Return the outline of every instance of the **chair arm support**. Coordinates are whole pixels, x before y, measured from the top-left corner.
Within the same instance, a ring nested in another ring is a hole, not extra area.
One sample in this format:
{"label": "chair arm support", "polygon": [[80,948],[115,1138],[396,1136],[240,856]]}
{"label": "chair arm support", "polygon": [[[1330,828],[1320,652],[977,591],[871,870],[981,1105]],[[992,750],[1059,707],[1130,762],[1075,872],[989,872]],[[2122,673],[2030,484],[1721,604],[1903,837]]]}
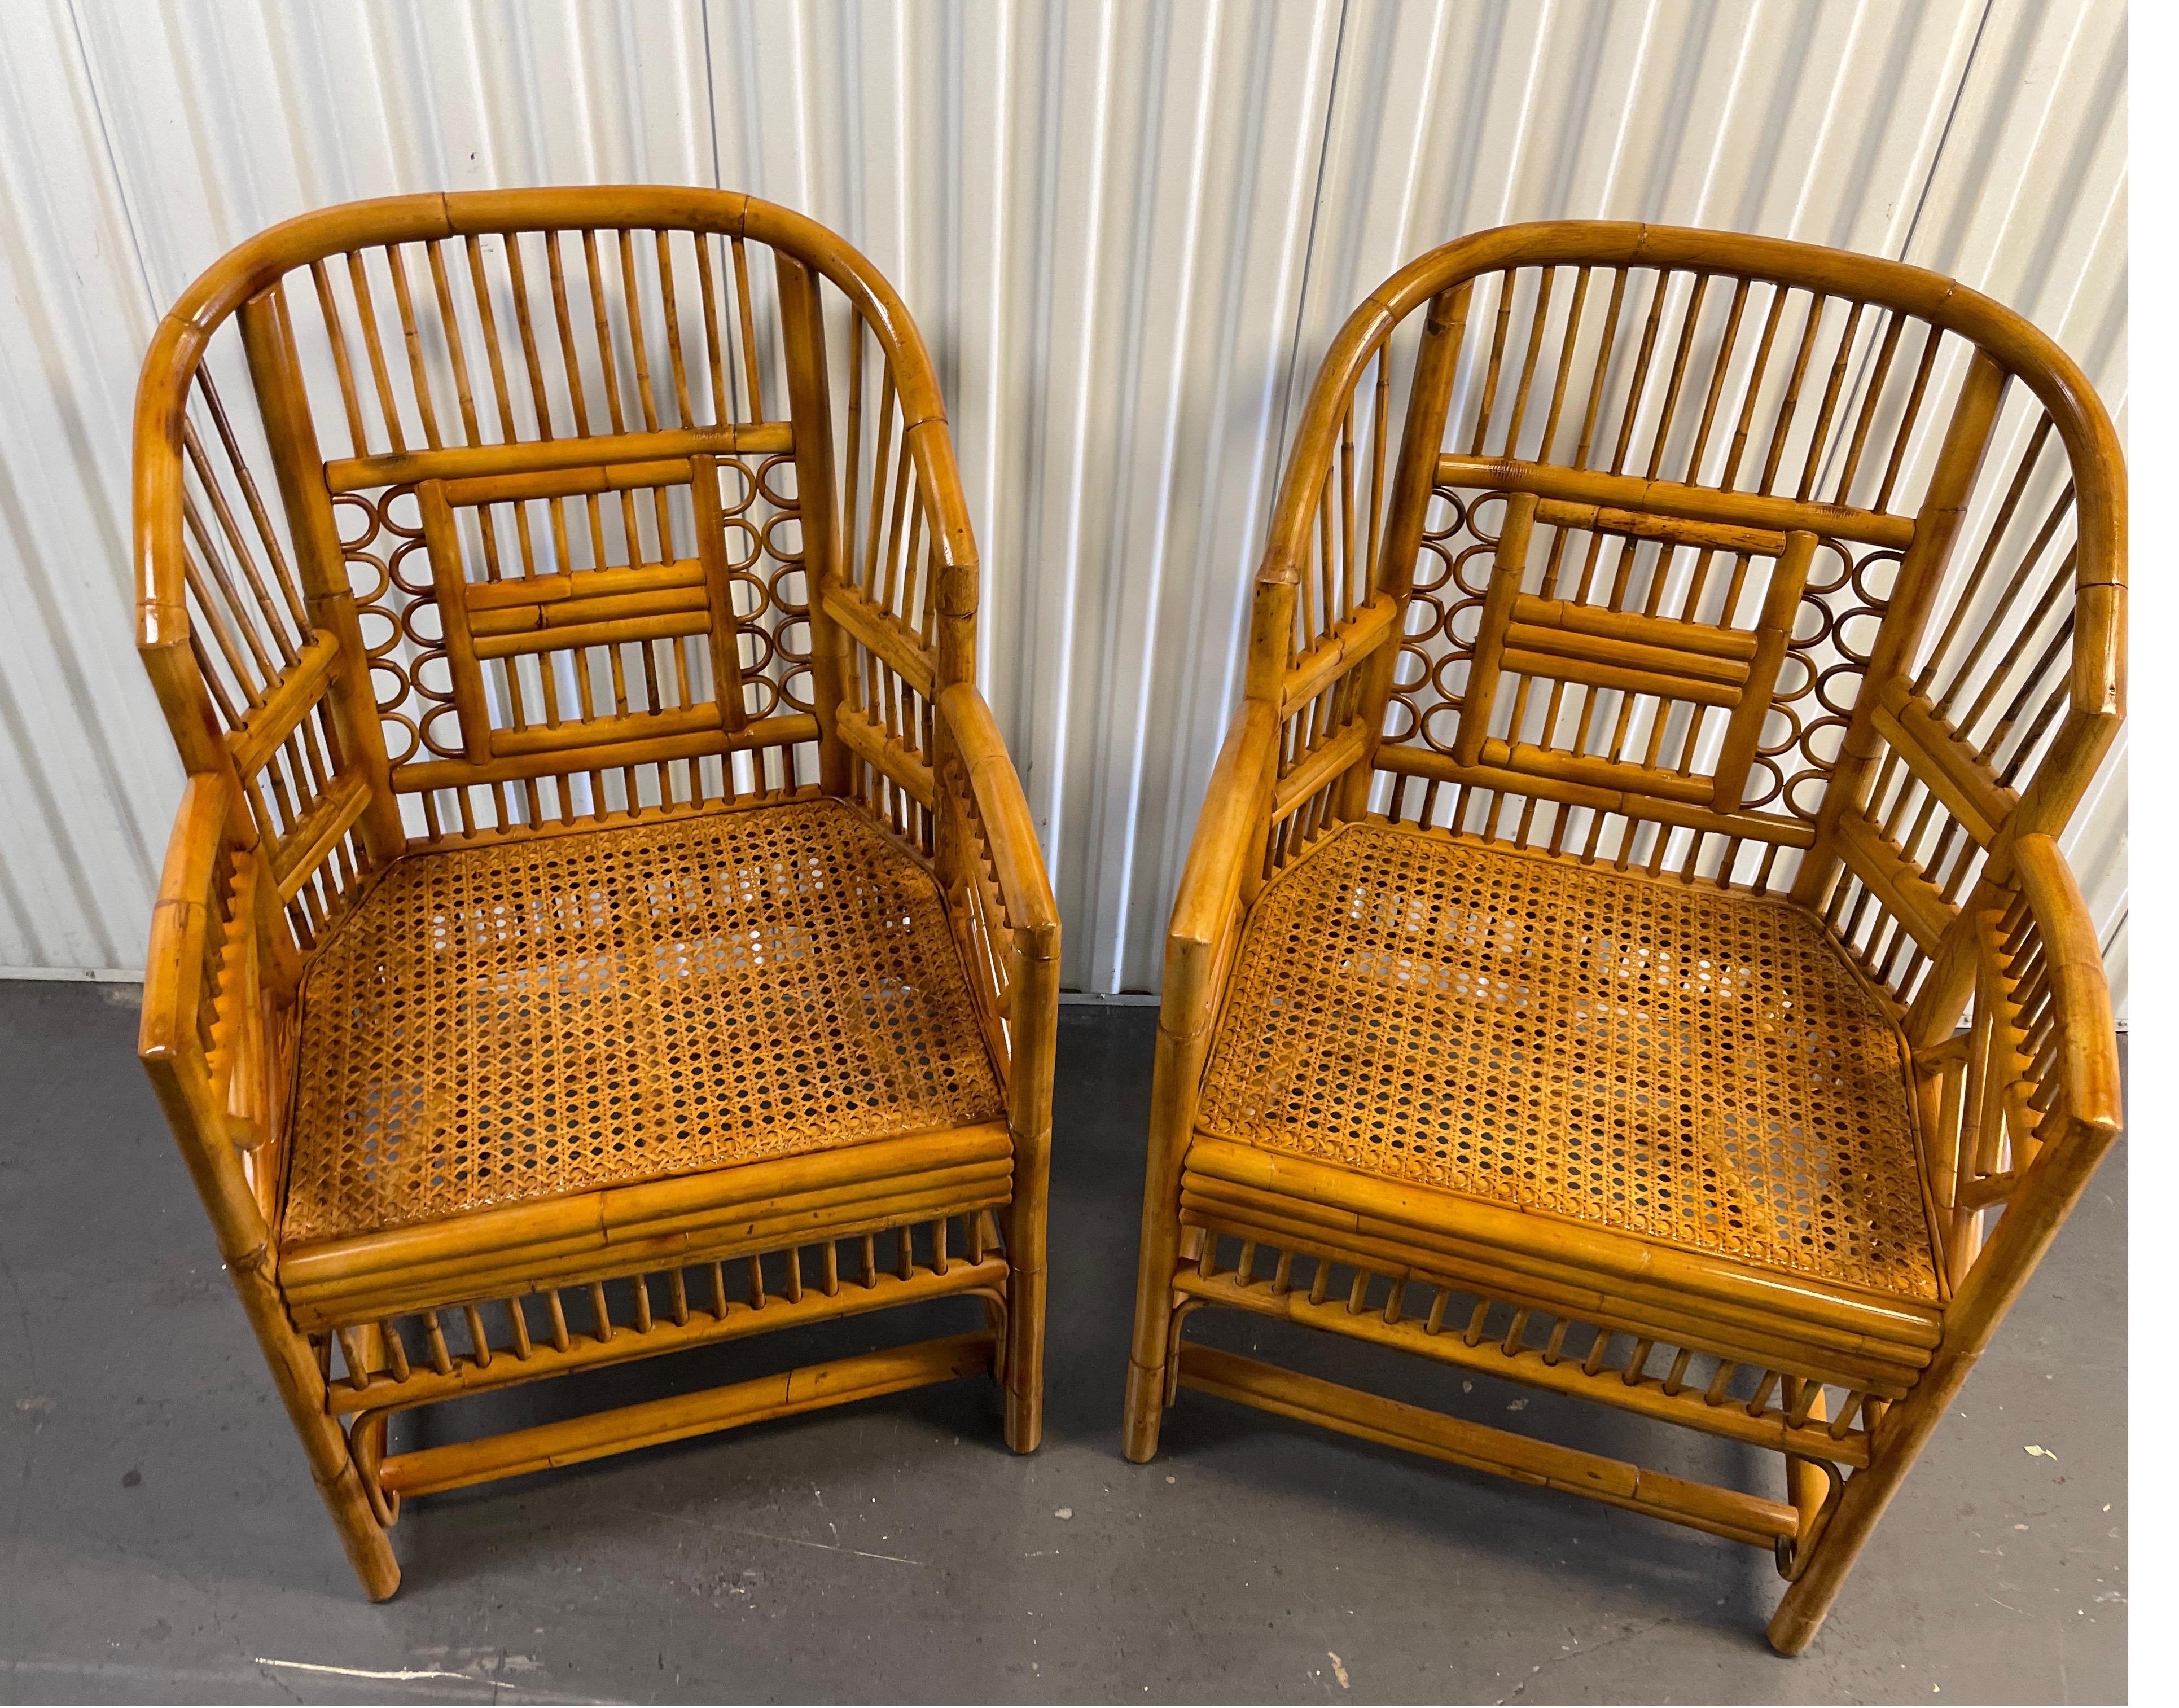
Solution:
{"label": "chair arm support", "polygon": [[1016,950],[1032,961],[1057,960],[1061,922],[1037,840],[1035,824],[1013,766],[989,708],[974,684],[957,683],[940,693],[936,703],[958,750],[985,836]]}
{"label": "chair arm support", "polygon": [[1217,994],[1214,976],[1217,951],[1241,887],[1249,856],[1260,842],[1271,797],[1279,722],[1271,704],[1249,698],[1232,721],[1209,782],[1177,890],[1168,933],[1161,1026],[1177,1035],[1192,1033],[1205,1025]]}
{"label": "chair arm support", "polygon": [[163,862],[148,944],[139,1042],[139,1057],[148,1063],[206,1058],[198,1012],[214,868],[227,823],[230,791],[217,773],[197,773],[188,777]]}
{"label": "chair arm support", "polygon": [[2056,1067],[2066,1111],[2076,1120],[2115,1135],[2124,1121],[2115,1024],[2107,979],[2094,925],[2068,865],[2052,836],[2039,834],[2021,836],[2012,845],[2017,877],[2039,933],[2061,1040]]}
{"label": "chair arm support", "polygon": [[196,773],[187,781],[163,866],[148,947],[138,1054],[151,1079],[214,1229],[222,1256],[231,1266],[253,1262],[268,1240],[267,1219],[249,1183],[206,1041],[207,982],[218,950],[214,939],[226,930],[215,893],[223,845],[231,846],[231,787],[217,773]]}

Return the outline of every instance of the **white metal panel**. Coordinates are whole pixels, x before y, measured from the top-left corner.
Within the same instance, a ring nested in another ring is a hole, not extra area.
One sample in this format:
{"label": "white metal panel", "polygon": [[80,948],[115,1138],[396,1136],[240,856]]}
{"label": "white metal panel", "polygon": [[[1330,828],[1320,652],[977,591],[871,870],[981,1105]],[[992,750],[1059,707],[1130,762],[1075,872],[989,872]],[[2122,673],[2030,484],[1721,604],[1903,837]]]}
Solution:
{"label": "white metal panel", "polygon": [[[2124,423],[2124,14],[2119,0],[1495,5],[1397,0],[837,3],[833,0],[265,8],[241,0],[184,0],[161,8],[53,0],[12,13],[0,104],[0,786],[18,815],[0,846],[0,966],[132,967],[178,775],[128,647],[127,429],[135,362],[156,312],[222,250],[274,220],[327,201],[425,188],[638,179],[726,183],[799,207],[850,236],[901,287],[939,363],[985,564],[984,677],[1026,778],[1068,919],[1068,984],[1103,992],[1155,986],[1163,924],[1203,785],[1232,703],[1247,589],[1297,400],[1336,325],[1375,281],[1432,243],[1512,218],[1607,215],[1756,229],[1897,255],[1953,271],[2036,317],[2084,363]],[[2125,911],[2123,753],[2085,808],[2072,847],[2100,922]]]}
{"label": "white metal panel", "polygon": [[[1994,4],[1958,96],[1947,140],[1903,259],[1957,276],[2033,320],[2082,365],[2125,437],[2127,420],[2127,10],[2120,0],[2088,0],[2088,3]],[[2122,727],[2114,751],[2080,807],[2064,846],[2104,941],[2117,1013],[2125,1015],[2127,987],[2125,933],[2128,901],[2127,817],[2127,727]]]}
{"label": "white metal panel", "polygon": [[0,843],[0,972],[60,974],[137,971],[181,769],[131,645],[133,587],[128,540],[130,411],[138,364],[158,315],[225,249],[272,222],[333,200],[422,189],[607,179],[714,181],[703,18],[694,5],[262,8],[238,0],[193,0],[168,8],[52,0],[10,9],[0,72],[0,786],[11,809]]}
{"label": "white metal panel", "polygon": [[1018,758],[1068,923],[1066,983],[1106,992],[1154,981],[1159,931],[1202,781],[1236,692],[1237,627],[1268,502],[1336,55],[1339,8],[1237,3],[870,7],[714,0],[710,31],[722,179],[807,211],[861,247],[899,287],[930,342],[947,391],[986,576],[980,642],[985,684]]}
{"label": "white metal panel", "polygon": [[156,315],[140,272],[71,17],[59,1],[10,9],[0,65],[0,970],[140,969],[151,894],[181,775],[146,682],[130,651],[132,593],[126,538],[129,424],[136,362]]}

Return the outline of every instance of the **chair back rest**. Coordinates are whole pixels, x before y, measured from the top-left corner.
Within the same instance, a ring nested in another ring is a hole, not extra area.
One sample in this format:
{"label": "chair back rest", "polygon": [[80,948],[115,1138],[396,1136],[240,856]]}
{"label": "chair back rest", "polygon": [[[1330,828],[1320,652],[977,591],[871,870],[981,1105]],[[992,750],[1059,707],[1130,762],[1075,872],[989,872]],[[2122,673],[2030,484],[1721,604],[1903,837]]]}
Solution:
{"label": "chair back rest", "polygon": [[926,843],[932,698],[946,683],[973,680],[978,567],[935,376],[919,336],[891,287],[855,250],[810,220],[738,194],[649,186],[417,195],[331,208],[276,227],[223,257],[162,321],[145,362],[137,415],[135,534],[144,652],[189,770],[227,777],[305,947],[367,873],[406,847],[815,785],[862,796]]}
{"label": "chair back rest", "polygon": [[1911,1001],[1961,904],[2012,839],[2061,830],[2116,731],[2121,710],[2125,498],[2122,463],[2108,417],[2074,364],[2019,316],[1946,278],[1908,266],[1790,242],[1623,223],[1554,222],[1507,227],[1446,244],[1397,272],[1353,315],[1324,362],[1291,455],[1260,579],[1250,687],[1285,720],[1265,857],[1273,868],[1331,819],[1369,809],[1573,855],[1791,893],[1825,912],[1880,983]]}

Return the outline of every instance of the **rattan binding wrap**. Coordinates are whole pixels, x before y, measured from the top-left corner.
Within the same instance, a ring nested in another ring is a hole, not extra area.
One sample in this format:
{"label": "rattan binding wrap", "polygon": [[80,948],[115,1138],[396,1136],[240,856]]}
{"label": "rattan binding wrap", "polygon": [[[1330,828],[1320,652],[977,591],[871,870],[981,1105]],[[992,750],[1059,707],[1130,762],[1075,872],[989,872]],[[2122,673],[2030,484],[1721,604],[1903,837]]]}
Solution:
{"label": "rattan binding wrap", "polygon": [[1936,1273],[1913,1134],[1902,1046],[1895,1026],[1810,913],[1783,901],[1510,851],[1402,825],[1350,824],[1269,886],[1251,916],[1203,1090],[1198,1130],[1750,1262],[1925,1300],[1937,1297]]}
{"label": "rattan binding wrap", "polygon": [[933,879],[866,817],[837,801],[817,799],[413,856],[397,863],[324,946],[305,983],[292,1170],[283,1229],[291,1241],[363,1234],[506,1204],[1005,1117],[1005,1104],[980,1033]]}

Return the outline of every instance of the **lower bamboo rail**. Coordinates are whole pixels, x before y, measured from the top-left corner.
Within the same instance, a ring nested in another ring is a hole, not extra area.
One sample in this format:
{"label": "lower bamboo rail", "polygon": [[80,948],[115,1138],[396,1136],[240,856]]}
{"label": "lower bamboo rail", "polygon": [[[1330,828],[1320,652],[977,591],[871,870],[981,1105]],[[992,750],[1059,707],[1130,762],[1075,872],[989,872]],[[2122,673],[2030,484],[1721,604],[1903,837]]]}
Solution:
{"label": "lower bamboo rail", "polygon": [[1389,1446],[1536,1486],[1563,1490],[1770,1551],[1798,1534],[1801,1515],[1792,1505],[1644,1470],[1630,1463],[1470,1422],[1204,1346],[1183,1344],[1177,1350],[1179,1385]]}
{"label": "lower bamboo rail", "polygon": [[[447,1372],[412,1366],[403,1377],[385,1368],[372,1370],[360,1382],[353,1376],[327,1383],[326,1410],[337,1415],[380,1409],[409,1409],[468,1395],[828,1320],[950,1297],[981,1295],[1004,1311],[1009,1270],[1005,1256],[996,1253],[978,1262],[956,1258],[941,1272],[918,1263],[906,1278],[883,1269],[865,1280],[843,1279],[829,1294],[813,1284],[799,1299],[772,1295],[759,1305],[740,1299],[725,1301],[722,1313],[703,1308],[690,1310],[685,1323],[663,1316],[645,1327],[614,1324],[609,1337],[591,1331],[573,1338],[564,1351],[541,1340],[522,1350],[495,1348],[486,1361],[470,1353],[450,1359]],[[519,1310],[519,1300],[491,1302]],[[645,1275],[634,1278],[638,1287],[648,1284]]]}
{"label": "lower bamboo rail", "polygon": [[379,1466],[379,1485],[387,1495],[405,1498],[538,1471],[963,1377],[991,1373],[998,1342],[993,1333],[984,1331],[796,1368],[780,1374],[617,1409],[488,1437],[387,1457]]}
{"label": "lower bamboo rail", "polygon": [[1230,1272],[1207,1278],[1183,1270],[1174,1283],[1177,1293],[1205,1305],[1235,1308],[1389,1346],[1491,1376],[1589,1400],[1755,1446],[1858,1469],[1868,1463],[1868,1439],[1862,1431],[1835,1437],[1821,1421],[1796,1427],[1775,1408],[1754,1415],[1738,1399],[1710,1399],[1699,1382],[1675,1388],[1674,1379],[1593,1366],[1585,1360],[1525,1344],[1508,1344],[1502,1335],[1470,1335],[1430,1327],[1435,1317],[1403,1317],[1393,1322],[1384,1312],[1358,1311],[1347,1297],[1318,1299],[1298,1289],[1281,1292],[1261,1279],[1248,1284]]}

